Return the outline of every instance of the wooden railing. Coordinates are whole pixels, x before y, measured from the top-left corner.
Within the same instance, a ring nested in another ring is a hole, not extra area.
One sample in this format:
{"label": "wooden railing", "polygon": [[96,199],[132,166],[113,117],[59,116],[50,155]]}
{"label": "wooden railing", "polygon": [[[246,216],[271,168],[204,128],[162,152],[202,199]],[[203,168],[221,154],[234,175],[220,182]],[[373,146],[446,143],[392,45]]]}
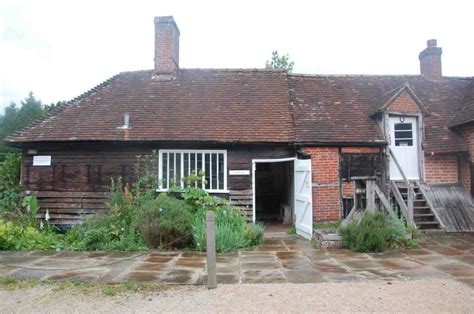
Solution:
{"label": "wooden railing", "polygon": [[415,196],[415,192],[413,184],[408,180],[397,159],[391,148],[389,148],[390,157],[391,157],[400,173],[403,179],[403,180],[407,187],[407,202],[406,204],[401,194],[397,185],[392,180],[391,185],[391,189],[400,208],[402,213],[407,221],[408,224],[415,226],[413,215],[413,211]]}

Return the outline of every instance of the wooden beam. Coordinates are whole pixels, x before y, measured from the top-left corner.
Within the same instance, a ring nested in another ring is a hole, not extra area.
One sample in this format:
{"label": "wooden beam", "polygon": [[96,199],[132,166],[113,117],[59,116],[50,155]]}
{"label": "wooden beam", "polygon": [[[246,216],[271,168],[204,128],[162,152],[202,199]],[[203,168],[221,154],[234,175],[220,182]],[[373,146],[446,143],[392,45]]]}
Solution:
{"label": "wooden beam", "polygon": [[404,215],[407,220],[408,220],[408,209],[406,204],[399,190],[397,184],[396,186],[395,182],[391,181],[391,189],[393,193],[398,204],[399,205],[403,215]]}
{"label": "wooden beam", "polygon": [[376,209],[375,200],[375,193],[374,189],[375,181],[373,180],[367,180],[366,183],[366,191],[367,207],[367,211],[369,211],[371,213],[375,213]]}
{"label": "wooden beam", "polygon": [[379,186],[375,183],[374,184],[374,189],[384,207],[387,211],[392,217],[397,218],[397,217],[390,205],[390,203],[384,194],[381,190]]}
{"label": "wooden beam", "polygon": [[341,222],[343,223],[341,224],[346,225],[352,221],[354,215],[357,210],[356,206],[353,206],[353,207],[346,218]]}
{"label": "wooden beam", "polygon": [[413,210],[414,204],[414,200],[415,194],[413,186],[410,184],[408,187],[408,192],[407,203],[408,213],[407,222],[412,225],[414,225]]}

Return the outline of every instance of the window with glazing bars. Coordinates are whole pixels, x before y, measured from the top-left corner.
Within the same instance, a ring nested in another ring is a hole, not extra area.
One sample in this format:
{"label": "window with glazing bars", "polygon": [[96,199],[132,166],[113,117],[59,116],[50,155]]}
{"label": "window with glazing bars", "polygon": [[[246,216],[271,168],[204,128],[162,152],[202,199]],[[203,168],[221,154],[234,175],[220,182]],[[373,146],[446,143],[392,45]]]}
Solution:
{"label": "window with glazing bars", "polygon": [[413,146],[413,136],[412,123],[395,123],[395,146]]}
{"label": "window with glazing bars", "polygon": [[160,189],[166,190],[175,184],[184,188],[186,184],[183,179],[193,173],[198,174],[202,171],[204,174],[202,181],[195,183],[195,186],[213,192],[220,192],[227,191],[227,162],[225,150],[159,150],[159,171]]}

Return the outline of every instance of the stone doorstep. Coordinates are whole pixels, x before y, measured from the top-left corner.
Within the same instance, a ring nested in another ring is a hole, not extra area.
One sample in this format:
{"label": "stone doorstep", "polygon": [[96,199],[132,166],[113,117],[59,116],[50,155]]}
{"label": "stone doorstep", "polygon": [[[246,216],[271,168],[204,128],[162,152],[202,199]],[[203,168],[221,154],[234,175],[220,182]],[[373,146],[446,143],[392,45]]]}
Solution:
{"label": "stone doorstep", "polygon": [[313,232],[313,236],[316,241],[321,249],[338,249],[342,247],[342,237],[336,232],[325,232],[324,230],[316,229]]}

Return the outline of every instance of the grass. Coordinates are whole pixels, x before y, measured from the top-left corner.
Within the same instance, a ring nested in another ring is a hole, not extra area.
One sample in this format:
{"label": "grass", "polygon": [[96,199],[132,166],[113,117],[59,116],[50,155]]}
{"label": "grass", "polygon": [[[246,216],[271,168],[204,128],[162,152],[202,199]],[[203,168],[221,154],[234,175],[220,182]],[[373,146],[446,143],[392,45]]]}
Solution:
{"label": "grass", "polygon": [[69,292],[73,294],[80,295],[111,297],[118,295],[123,295],[129,293],[147,293],[164,291],[173,289],[174,285],[140,284],[125,280],[121,283],[111,284],[91,282],[85,282],[76,280],[68,281],[35,280],[21,280],[14,278],[0,278],[0,288],[8,290],[27,289],[42,286],[51,288],[51,291],[59,293]]}
{"label": "grass", "polygon": [[313,229],[322,230],[337,230],[339,227],[341,223],[340,221],[331,221],[329,222],[314,223],[313,225]]}

